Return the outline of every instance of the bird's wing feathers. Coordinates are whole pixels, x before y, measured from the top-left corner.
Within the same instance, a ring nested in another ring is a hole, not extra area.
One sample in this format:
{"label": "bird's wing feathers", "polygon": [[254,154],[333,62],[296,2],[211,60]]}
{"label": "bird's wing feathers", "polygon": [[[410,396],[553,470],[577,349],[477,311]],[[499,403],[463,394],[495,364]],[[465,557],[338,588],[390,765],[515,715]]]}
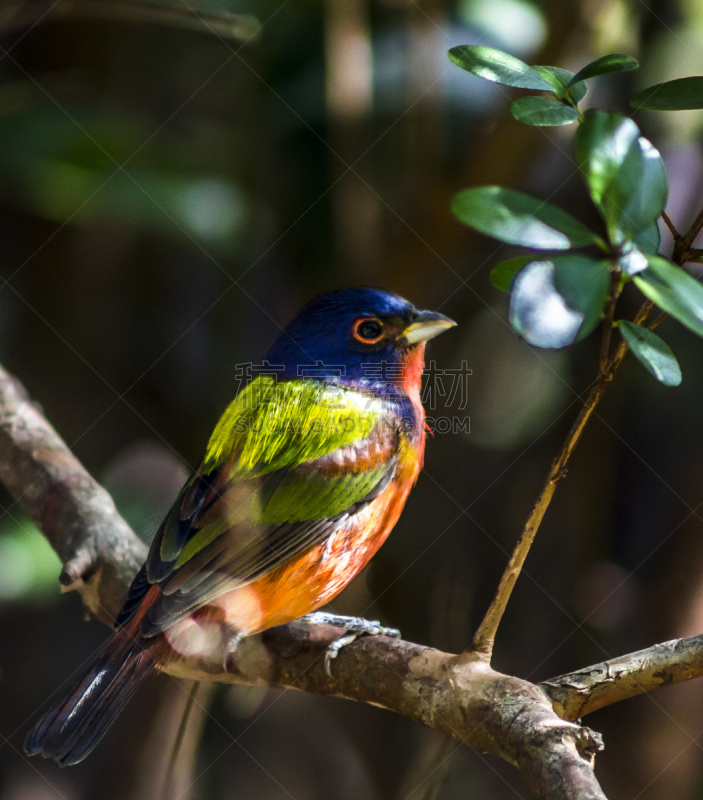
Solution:
{"label": "bird's wing feathers", "polygon": [[[134,590],[142,595],[149,584],[157,582],[163,594],[145,618],[142,628],[144,635],[156,635],[224,592],[258,578],[332,535],[354,513],[388,486],[395,473],[398,447],[398,422],[387,405],[378,398],[312,381],[292,381],[276,384],[270,379],[259,378],[231,404],[212,435],[203,465],[185,487],[157,533],[147,561],[146,579],[135,580]],[[134,608],[136,598],[130,593],[124,611]]]}

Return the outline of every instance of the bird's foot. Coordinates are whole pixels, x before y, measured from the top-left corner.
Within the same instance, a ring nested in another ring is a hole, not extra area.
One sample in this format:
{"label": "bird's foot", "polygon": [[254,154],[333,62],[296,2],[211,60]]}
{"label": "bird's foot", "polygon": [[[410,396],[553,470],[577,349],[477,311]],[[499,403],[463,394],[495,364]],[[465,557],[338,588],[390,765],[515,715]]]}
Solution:
{"label": "bird's foot", "polygon": [[379,621],[318,611],[303,616],[300,620],[316,624],[325,624],[346,628],[346,633],[328,646],[325,655],[325,670],[331,678],[331,660],[336,657],[341,650],[362,635],[384,635],[399,639],[400,635],[400,630],[382,626]]}
{"label": "bird's foot", "polygon": [[233,629],[226,634],[226,638],[223,650],[222,661],[222,665],[225,672],[228,672],[228,663],[231,653],[232,655],[236,651],[241,640],[244,636],[243,632]]}

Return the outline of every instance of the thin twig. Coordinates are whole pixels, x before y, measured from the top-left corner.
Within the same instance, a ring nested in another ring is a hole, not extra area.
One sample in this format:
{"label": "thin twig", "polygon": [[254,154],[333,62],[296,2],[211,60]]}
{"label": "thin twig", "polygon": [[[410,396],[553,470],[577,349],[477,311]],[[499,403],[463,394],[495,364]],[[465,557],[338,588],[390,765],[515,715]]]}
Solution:
{"label": "thin twig", "polygon": [[[692,246],[703,228],[703,208],[689,229],[684,235],[676,234],[674,237],[674,251],[671,258],[676,264],[680,266],[689,261],[696,260],[700,255],[702,251]],[[669,225],[668,218],[662,213],[663,220]]]}
{"label": "thin twig", "polygon": [[[605,367],[601,371],[597,381],[591,390],[557,457],[553,462],[545,483],[502,576],[495,596],[474,637],[469,653],[474,653],[490,661],[497,630],[538,529],[550,504],[558,483],[562,480],[566,473],[567,464],[580,438],[586,424],[595,410],[615,372],[620,365],[628,349],[626,342],[622,341]],[[634,320],[635,324],[639,324],[645,320],[654,304],[650,301],[646,301],[639,310]]]}
{"label": "thin twig", "polygon": [[610,350],[610,345],[615,309],[621,289],[620,283],[621,275],[619,271],[613,269],[610,278],[610,288],[606,311],[603,323],[603,335],[601,344],[600,359],[600,372],[603,373],[607,370]]}
{"label": "thin twig", "polygon": [[682,238],[683,243],[687,249],[693,244],[703,228],[703,208],[686,234]]}
{"label": "thin twig", "polygon": [[662,211],[661,216],[662,220],[664,221],[670,232],[675,242],[680,241],[681,235],[676,228],[673,222],[666,212]]}
{"label": "thin twig", "polygon": [[669,318],[670,314],[666,313],[662,313],[658,318],[654,320],[649,324],[648,329],[651,331],[655,330],[658,326],[668,318]]}
{"label": "thin twig", "polygon": [[191,713],[198,690],[202,684],[200,682],[194,681],[189,692],[176,736],[173,742],[169,761],[164,776],[162,796],[162,800],[168,800],[172,797],[173,791],[176,787],[175,774],[176,764],[187,728]]}

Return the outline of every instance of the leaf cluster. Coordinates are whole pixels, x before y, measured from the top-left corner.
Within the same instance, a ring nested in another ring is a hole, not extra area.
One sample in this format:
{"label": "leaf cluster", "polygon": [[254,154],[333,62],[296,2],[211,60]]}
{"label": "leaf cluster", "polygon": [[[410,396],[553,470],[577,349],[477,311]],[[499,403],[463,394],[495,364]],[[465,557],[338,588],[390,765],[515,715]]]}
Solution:
{"label": "leaf cluster", "polygon": [[[574,160],[603,224],[603,233],[597,233],[551,203],[499,186],[478,186],[461,191],[453,198],[452,211],[461,222],[501,241],[541,252],[516,257],[495,266],[490,279],[497,288],[510,293],[510,325],[531,345],[556,349],[585,338],[605,319],[607,348],[610,328],[617,327],[634,354],[661,383],[672,386],[681,383],[681,373],[674,354],[665,342],[650,330],[627,320],[614,321],[615,306],[626,283],[633,282],[650,301],[695,333],[703,337],[703,286],[680,267],[659,254],[660,236],[658,220],[664,211],[669,186],[662,158],[653,144],[641,134],[636,122],[622,114],[594,109],[584,111],[579,107],[587,93],[589,81],[600,76],[637,69],[636,59],[618,53],[599,58],[575,73],[554,66],[531,66],[502,51],[474,45],[450,49],[449,58],[464,70],[498,84],[543,93],[521,96],[509,106],[515,120],[533,126],[579,125],[574,138]],[[703,77],[693,77],[658,84],[631,97],[632,107],[662,110],[703,108]]]}

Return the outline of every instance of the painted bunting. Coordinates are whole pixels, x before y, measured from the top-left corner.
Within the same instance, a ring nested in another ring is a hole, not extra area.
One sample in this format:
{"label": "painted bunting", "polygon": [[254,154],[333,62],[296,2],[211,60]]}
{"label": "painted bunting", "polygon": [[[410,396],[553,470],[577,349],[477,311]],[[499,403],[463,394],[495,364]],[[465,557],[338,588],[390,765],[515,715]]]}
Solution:
{"label": "painted bunting", "polygon": [[425,418],[420,395],[425,342],[456,323],[436,312],[422,311],[397,295],[371,288],[349,288],[330,292],[310,302],[279,337],[265,355],[266,369],[235,397],[215,428],[200,466],[187,482],[157,532],[146,561],[133,582],[113,634],[89,671],[38,723],[25,740],[26,753],[52,757],[61,765],[75,764],[89,754],[145,677],[180,657],[211,649],[221,653],[225,635],[228,643],[314,612],[335,597],[370,560],[393,528],[422,467],[425,441]]}

